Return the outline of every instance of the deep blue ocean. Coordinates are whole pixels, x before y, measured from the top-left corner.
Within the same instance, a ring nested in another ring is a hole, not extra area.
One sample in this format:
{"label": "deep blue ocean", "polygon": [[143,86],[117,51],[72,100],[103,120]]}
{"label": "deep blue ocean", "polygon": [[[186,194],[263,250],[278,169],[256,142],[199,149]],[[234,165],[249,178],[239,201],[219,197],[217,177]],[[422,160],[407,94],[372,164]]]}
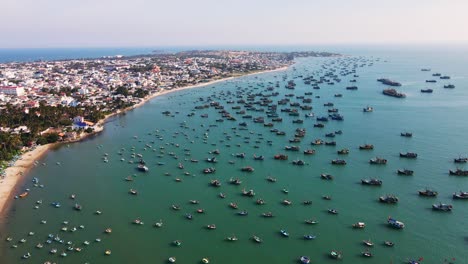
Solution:
{"label": "deep blue ocean", "polygon": [[99,58],[105,56],[110,56],[121,55],[128,56],[159,53],[184,51],[189,50],[213,50],[217,49],[230,50],[274,51],[321,51],[334,52],[346,55],[359,56],[386,56],[390,57],[399,56],[403,56],[419,60],[430,57],[468,57],[468,46],[462,45],[452,45],[327,45],[267,46],[254,46],[250,45],[238,46],[203,46],[143,47],[84,48],[32,48],[10,49],[0,48],[0,62],[21,62],[43,60],[58,60],[92,58]]}

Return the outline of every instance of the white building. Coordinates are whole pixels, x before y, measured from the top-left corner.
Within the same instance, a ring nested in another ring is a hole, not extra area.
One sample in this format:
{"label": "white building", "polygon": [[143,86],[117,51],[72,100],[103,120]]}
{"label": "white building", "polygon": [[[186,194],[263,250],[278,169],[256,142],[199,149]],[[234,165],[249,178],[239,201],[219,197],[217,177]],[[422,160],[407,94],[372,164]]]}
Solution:
{"label": "white building", "polygon": [[10,95],[21,96],[25,94],[24,88],[23,87],[13,86],[0,86],[0,94],[5,94]]}

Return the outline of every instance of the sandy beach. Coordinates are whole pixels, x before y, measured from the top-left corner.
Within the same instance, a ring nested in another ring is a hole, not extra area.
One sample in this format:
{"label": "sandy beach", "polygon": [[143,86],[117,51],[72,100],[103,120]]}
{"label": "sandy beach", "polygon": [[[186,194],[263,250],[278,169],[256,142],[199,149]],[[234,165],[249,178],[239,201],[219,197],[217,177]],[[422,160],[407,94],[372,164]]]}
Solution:
{"label": "sandy beach", "polygon": [[[20,183],[22,178],[38,159],[48,151],[54,144],[46,144],[48,145],[37,146],[34,150],[26,152],[15,162],[13,166],[9,167],[5,170],[5,177],[0,180],[0,216],[4,215],[8,209],[8,202],[13,200],[16,194],[13,193],[18,183]],[[70,143],[80,141],[91,135],[93,135],[102,131],[104,123],[111,117],[136,108],[141,106],[153,98],[178,91],[202,87],[229,80],[241,77],[260,74],[268,72],[283,71],[289,67],[287,66],[276,69],[257,72],[214,80],[204,83],[182,87],[175,89],[157,92],[147,97],[139,103],[122,111],[113,113],[108,115],[97,123],[97,129],[92,133],[73,141],[62,142],[65,143]]]}
{"label": "sandy beach", "polygon": [[42,145],[37,147],[33,150],[25,153],[15,162],[13,166],[7,168],[6,171],[5,178],[0,180],[0,214],[3,214],[7,207],[8,201],[12,199],[17,194],[11,193],[14,191],[17,184],[21,179],[33,165],[35,161],[39,159],[43,155],[54,145],[52,144],[48,144],[46,145]]}

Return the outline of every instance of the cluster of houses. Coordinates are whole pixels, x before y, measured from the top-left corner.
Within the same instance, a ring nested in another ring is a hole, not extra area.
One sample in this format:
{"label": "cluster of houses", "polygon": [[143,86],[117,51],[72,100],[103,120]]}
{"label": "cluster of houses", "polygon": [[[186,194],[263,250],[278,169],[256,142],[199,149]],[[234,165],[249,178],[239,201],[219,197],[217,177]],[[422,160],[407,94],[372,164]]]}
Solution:
{"label": "cluster of houses", "polygon": [[[0,63],[0,110],[8,104],[14,106],[23,108],[26,114],[30,108],[38,107],[40,102],[53,106],[79,107],[96,106],[103,111],[114,111],[112,103],[117,100],[131,105],[141,102],[142,98],[133,95],[139,89],[145,90],[150,94],[163,90],[170,90],[219,78],[256,71],[274,69],[290,64],[292,60],[284,53],[246,52],[238,51],[192,51],[173,54],[160,54],[130,57],[119,57],[91,59],[54,61],[18,62]],[[94,125],[76,116],[73,120],[73,129],[92,127]],[[28,131],[27,127],[0,128],[7,132],[18,133]],[[120,94],[115,92],[118,87],[125,87],[129,94]]]}

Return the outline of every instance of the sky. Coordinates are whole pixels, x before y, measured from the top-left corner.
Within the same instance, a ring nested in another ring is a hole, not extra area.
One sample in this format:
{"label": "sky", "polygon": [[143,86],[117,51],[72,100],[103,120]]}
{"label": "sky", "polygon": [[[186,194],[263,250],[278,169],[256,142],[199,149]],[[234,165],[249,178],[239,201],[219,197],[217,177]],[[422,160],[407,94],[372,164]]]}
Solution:
{"label": "sky", "polygon": [[90,0],[0,0],[1,11],[0,18],[0,48],[45,48],[68,47],[128,47],[218,45],[274,45],[347,44],[468,43],[468,0],[280,0]]}

